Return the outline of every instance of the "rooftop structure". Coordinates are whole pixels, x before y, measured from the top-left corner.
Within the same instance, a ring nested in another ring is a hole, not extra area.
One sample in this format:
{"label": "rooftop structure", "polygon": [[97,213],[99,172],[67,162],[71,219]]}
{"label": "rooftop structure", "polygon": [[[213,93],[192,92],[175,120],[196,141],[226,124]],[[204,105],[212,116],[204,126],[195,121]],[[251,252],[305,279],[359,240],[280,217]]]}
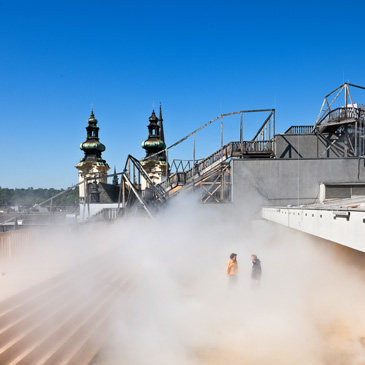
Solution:
{"label": "rooftop structure", "polygon": [[[353,100],[352,88],[363,92],[363,87],[350,84],[344,84],[326,96],[319,114],[314,124],[293,125],[283,133],[275,133],[275,109],[244,110],[220,115],[200,127],[178,141],[167,147],[165,143],[161,106],[158,119],[153,109],[148,126],[148,138],[141,144],[147,153],[140,162],[132,156],[128,157],[122,172],[106,175],[107,166],[100,153],[106,148],[99,142],[97,122],[92,111],[87,130],[87,139],[81,146],[86,155],[77,166],[80,172],[80,186],[89,186],[86,190],[86,198],[81,200],[80,217],[82,221],[90,219],[114,219],[130,212],[145,212],[149,217],[153,216],[155,210],[177,195],[181,195],[193,190],[199,192],[201,203],[221,204],[219,209],[232,210],[233,206],[245,209],[246,203],[252,211],[259,211],[262,206],[283,207],[290,205],[297,207],[323,203],[331,199],[354,198],[365,194],[364,133],[364,106],[359,103],[363,99]],[[195,136],[213,123],[220,123],[221,129],[220,148],[205,158],[197,159],[195,155],[196,141]],[[240,135],[236,140],[223,145],[223,136],[225,120],[238,115]],[[243,131],[246,127],[248,116],[254,114],[263,117],[263,123],[251,140],[243,140]],[[171,159],[173,148],[189,139],[193,141],[192,160]],[[346,107],[338,106],[341,93],[345,94],[344,102]],[[106,184],[109,177],[113,177],[113,184]],[[103,176],[97,168],[105,168]]]}
{"label": "rooftop structure", "polygon": [[[262,212],[263,218],[340,244],[360,251],[365,252],[365,246],[363,242],[365,231],[365,132],[365,108],[363,104],[358,103],[353,100],[350,89],[365,90],[365,87],[345,83],[333,91],[325,97],[320,111],[311,132],[307,126],[305,130],[306,137],[294,138],[287,136],[281,137],[288,142],[286,150],[280,149],[281,157],[289,155],[298,159],[297,164],[290,167],[293,176],[279,179],[287,197],[271,201],[275,207],[263,207]],[[338,104],[340,94],[344,94],[344,104],[338,107],[334,107],[336,100]],[[308,157],[308,162],[302,160]],[[288,200],[290,194],[293,198]]]}

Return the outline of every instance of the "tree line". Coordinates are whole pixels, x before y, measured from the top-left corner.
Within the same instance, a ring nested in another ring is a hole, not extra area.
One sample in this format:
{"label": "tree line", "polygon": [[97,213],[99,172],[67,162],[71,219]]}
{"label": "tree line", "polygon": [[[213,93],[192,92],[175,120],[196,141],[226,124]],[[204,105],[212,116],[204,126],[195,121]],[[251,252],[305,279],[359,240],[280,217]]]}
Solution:
{"label": "tree line", "polygon": [[[41,189],[43,188],[33,189],[32,187],[25,189],[17,189],[1,188],[0,186],[0,205],[5,206],[34,206],[35,204],[39,204],[52,197],[66,190],[63,189],[56,189],[52,188],[48,189]],[[74,206],[78,205],[79,195],[79,188],[74,189],[66,192],[53,200],[52,204],[59,206]],[[50,201],[44,205],[45,206],[50,205]]]}

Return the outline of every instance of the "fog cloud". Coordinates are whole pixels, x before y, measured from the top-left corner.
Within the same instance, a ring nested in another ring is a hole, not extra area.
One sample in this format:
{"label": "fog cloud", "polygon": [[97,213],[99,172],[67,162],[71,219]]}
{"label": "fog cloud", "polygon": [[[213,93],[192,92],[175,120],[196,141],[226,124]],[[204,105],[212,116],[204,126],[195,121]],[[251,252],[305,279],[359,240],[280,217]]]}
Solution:
{"label": "fog cloud", "polygon": [[[337,245],[262,220],[252,219],[245,208],[238,208],[231,205],[198,205],[194,195],[175,200],[153,220],[133,218],[120,220],[110,225],[86,225],[81,229],[50,232],[48,236],[40,238],[26,255],[5,265],[7,275],[2,280],[3,289],[12,288],[14,292],[19,284],[24,284],[24,272],[34,269],[35,282],[76,266],[107,251],[114,250],[112,263],[121,274],[120,293],[112,311],[110,336],[93,364],[162,365],[241,364],[264,365],[268,364],[359,365],[365,363],[365,309],[364,273],[361,268],[364,258],[362,253],[355,254]],[[230,290],[226,273],[226,264],[232,251],[238,254],[239,278],[238,285]],[[251,265],[250,254],[256,254],[261,260],[263,272],[260,288],[252,290],[250,275]],[[97,280],[96,276],[89,275],[87,280]],[[81,285],[76,279],[73,285]]]}
{"label": "fog cloud", "polygon": [[[365,360],[365,329],[363,277],[356,267],[334,258],[332,244],[264,221],[249,221],[246,215],[227,216],[225,210],[234,207],[202,206],[185,199],[170,207],[153,221],[120,222],[113,230],[120,237],[119,250],[121,265],[129,265],[133,287],[128,294],[122,297],[115,312],[113,333],[98,360],[103,364],[257,364],[363,364]],[[238,253],[239,283],[233,290],[229,290],[225,269],[231,252]],[[259,290],[252,290],[250,275],[251,267],[250,256],[253,252],[262,260],[263,276]]]}

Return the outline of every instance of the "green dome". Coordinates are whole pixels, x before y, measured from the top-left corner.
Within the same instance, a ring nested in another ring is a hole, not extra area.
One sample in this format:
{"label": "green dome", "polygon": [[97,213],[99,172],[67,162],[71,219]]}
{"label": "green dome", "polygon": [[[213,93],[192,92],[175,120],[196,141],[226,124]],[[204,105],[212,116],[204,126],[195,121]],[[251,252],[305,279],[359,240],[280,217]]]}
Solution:
{"label": "green dome", "polygon": [[88,151],[97,150],[102,152],[105,151],[106,148],[105,147],[102,143],[96,141],[90,142],[86,141],[86,142],[80,144],[80,149],[84,151]]}
{"label": "green dome", "polygon": [[145,140],[147,141],[143,141],[141,145],[142,147],[143,148],[147,150],[162,150],[166,148],[166,144],[161,140],[154,140],[156,141],[149,140]]}

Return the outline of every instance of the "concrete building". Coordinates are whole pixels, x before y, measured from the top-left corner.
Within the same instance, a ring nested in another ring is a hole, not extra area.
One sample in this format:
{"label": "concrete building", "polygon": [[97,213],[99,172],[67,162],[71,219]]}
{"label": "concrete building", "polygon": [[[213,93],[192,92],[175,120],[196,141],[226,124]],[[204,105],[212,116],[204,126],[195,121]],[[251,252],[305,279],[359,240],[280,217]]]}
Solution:
{"label": "concrete building", "polygon": [[[268,165],[259,162],[252,166],[239,160],[234,162],[234,180],[250,175],[252,186],[256,184],[267,206],[262,208],[262,217],[273,222],[332,241],[359,251],[365,252],[364,236],[365,226],[365,109],[363,104],[354,103],[348,86],[365,89],[356,85],[344,84],[325,97],[320,113],[309,134],[307,126],[302,135],[298,129],[296,135],[288,133],[277,137],[276,145],[277,159]],[[330,107],[343,90],[345,95],[345,105],[335,109]],[[326,99],[338,90],[340,90],[331,102]],[[244,189],[238,185],[237,194],[244,194]]]}

